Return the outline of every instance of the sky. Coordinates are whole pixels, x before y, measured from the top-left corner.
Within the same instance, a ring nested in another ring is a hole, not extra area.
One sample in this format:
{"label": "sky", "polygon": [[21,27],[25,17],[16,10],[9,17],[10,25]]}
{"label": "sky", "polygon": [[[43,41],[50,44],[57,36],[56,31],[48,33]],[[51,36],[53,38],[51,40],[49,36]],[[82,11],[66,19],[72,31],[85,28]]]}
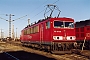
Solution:
{"label": "sky", "polygon": [[[14,32],[16,33],[17,30],[17,34],[19,38],[22,29],[28,25],[28,19],[30,19],[30,23],[37,21],[41,19],[44,19],[44,14],[46,7],[46,5],[51,4],[57,5],[61,12],[60,15],[60,17],[69,17],[74,19],[76,21],[74,22],[82,20],[90,19],[90,0],[0,0],[0,18],[1,16],[0,21],[0,32],[2,28],[2,32],[4,32],[4,36],[6,37],[10,34],[8,34],[9,28],[9,22],[5,20],[9,20],[10,14],[14,15],[16,16],[11,16],[11,20],[16,20],[12,22],[12,25],[14,25]],[[53,15],[56,16],[56,14]],[[7,14],[8,16],[5,15]],[[0,35],[1,37],[1,32]],[[1,19],[2,18],[4,19]],[[21,19],[18,19],[19,18]]]}

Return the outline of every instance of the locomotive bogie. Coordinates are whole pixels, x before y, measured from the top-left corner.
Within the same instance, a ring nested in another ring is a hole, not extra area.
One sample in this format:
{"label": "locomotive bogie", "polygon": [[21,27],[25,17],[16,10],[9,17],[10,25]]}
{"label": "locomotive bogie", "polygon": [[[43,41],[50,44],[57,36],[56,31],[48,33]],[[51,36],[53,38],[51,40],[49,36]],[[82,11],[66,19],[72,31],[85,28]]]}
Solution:
{"label": "locomotive bogie", "polygon": [[53,50],[62,51],[69,51],[69,50],[74,48],[74,44],[73,46],[74,42],[68,43],[70,42],[59,42],[61,43],[57,42],[54,42],[52,46],[52,52]]}

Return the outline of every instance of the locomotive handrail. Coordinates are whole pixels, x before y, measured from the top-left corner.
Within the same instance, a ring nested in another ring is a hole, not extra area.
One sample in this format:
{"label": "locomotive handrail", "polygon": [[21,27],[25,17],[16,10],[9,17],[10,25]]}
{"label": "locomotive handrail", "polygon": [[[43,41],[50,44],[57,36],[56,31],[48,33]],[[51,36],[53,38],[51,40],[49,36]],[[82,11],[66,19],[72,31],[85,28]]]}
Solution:
{"label": "locomotive handrail", "polygon": [[85,42],[86,38],[85,36],[82,48],[82,52],[84,47],[85,47]]}

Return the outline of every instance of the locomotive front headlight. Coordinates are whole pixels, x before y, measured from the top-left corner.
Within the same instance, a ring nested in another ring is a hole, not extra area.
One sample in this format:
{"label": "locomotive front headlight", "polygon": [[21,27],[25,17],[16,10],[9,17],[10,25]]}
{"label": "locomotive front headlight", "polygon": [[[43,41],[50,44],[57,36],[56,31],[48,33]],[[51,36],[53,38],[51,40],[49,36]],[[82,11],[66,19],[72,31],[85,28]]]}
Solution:
{"label": "locomotive front headlight", "polygon": [[56,40],[56,36],[53,36],[53,39]]}
{"label": "locomotive front headlight", "polygon": [[63,40],[63,37],[61,36],[59,36],[59,40]]}
{"label": "locomotive front headlight", "polygon": [[63,37],[61,36],[53,36],[53,39],[56,40],[63,40]]}
{"label": "locomotive front headlight", "polygon": [[76,38],[77,37],[73,36],[73,40],[76,40]]}
{"label": "locomotive front headlight", "polygon": [[77,38],[74,36],[67,36],[67,40],[75,40]]}

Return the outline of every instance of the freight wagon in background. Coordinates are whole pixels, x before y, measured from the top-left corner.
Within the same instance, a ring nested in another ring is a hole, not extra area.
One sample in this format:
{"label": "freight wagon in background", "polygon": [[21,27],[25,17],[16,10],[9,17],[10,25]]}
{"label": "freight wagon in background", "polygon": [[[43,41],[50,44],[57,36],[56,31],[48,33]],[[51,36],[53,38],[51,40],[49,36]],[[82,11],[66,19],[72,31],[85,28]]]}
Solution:
{"label": "freight wagon in background", "polygon": [[[64,51],[69,51],[74,48],[74,44],[76,41],[75,32],[74,19],[65,17],[59,17],[60,11],[61,10],[55,9],[58,10],[59,12],[59,13],[57,17],[53,17],[51,16],[54,10],[54,9],[51,8],[50,11],[51,9],[51,13],[50,16],[46,18],[45,16],[45,19],[39,20],[39,21],[34,23],[34,24],[29,25],[22,30],[21,33],[20,39],[23,44],[25,44],[38,48],[43,49],[51,51],[50,52],[62,51],[66,52]],[[54,8],[57,6],[55,5],[46,5],[50,8],[50,6],[54,7]]]}
{"label": "freight wagon in background", "polygon": [[75,28],[76,26],[75,30],[76,34],[76,40],[78,44],[80,47],[81,50],[83,46],[85,50],[86,49],[90,49],[90,19],[81,21],[75,23]]}

